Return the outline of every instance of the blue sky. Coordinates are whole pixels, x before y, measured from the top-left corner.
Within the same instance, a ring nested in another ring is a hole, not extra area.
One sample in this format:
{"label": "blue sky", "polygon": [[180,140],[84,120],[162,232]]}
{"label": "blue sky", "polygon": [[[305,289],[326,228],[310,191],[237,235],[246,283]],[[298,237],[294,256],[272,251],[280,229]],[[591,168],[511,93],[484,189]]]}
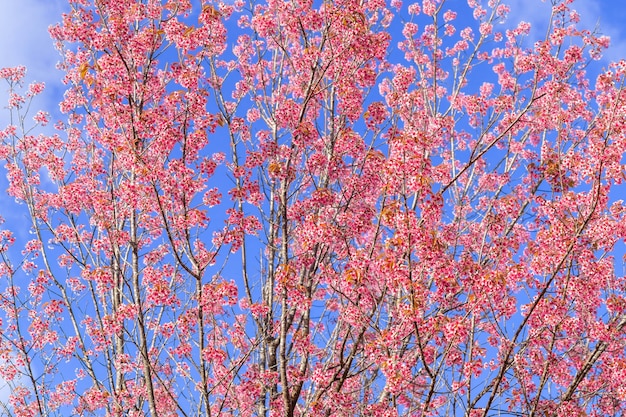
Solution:
{"label": "blue sky", "polygon": [[[623,24],[626,20],[626,3],[612,0],[576,0],[573,7],[580,14],[582,28],[592,30],[596,27],[600,33],[611,37],[611,48],[605,55],[606,61],[615,61],[626,57],[626,28]],[[523,20],[532,24],[535,35],[544,36],[546,28],[546,18],[550,16],[551,0],[542,1],[536,0],[507,0],[503,1],[511,6],[511,12],[508,19],[511,23]]]}
{"label": "blue sky", "polygon": [[[62,74],[54,68],[59,59],[59,54],[55,49],[48,33],[48,27],[59,20],[64,0],[0,0],[0,67],[23,65],[28,67],[28,81],[42,81],[46,83],[48,90],[44,96],[47,102],[40,101],[38,104],[49,109],[56,108],[55,91],[57,95],[62,87],[60,80]],[[5,94],[4,85],[0,90],[0,94]],[[4,120],[7,116],[1,113],[0,120]]]}
{"label": "blue sky", "polygon": [[[23,65],[28,66],[28,79],[47,82],[48,90],[45,103],[40,102],[41,106],[51,110],[55,107],[55,95],[63,88],[60,82],[61,73],[54,69],[59,56],[53,46],[48,34],[48,27],[57,22],[67,2],[63,0],[0,0],[0,67]],[[574,7],[581,15],[583,28],[592,29],[598,27],[600,32],[611,37],[611,49],[604,55],[608,62],[626,57],[626,4],[620,1],[608,0],[576,0]],[[551,2],[535,0],[505,0],[511,7],[511,12],[506,22],[512,25],[521,20],[529,22],[533,25],[536,36],[541,36],[545,31],[545,22],[550,12]],[[448,0],[452,8],[456,2],[465,2],[465,0]],[[405,1],[406,5],[412,1]],[[0,93],[4,92],[1,88]]]}
{"label": "blue sky", "polygon": [[[0,0],[0,67],[24,65],[28,68],[27,81],[44,81],[48,90],[34,103],[37,109],[41,108],[53,113],[53,120],[58,108],[57,104],[64,88],[60,80],[63,74],[55,69],[55,65],[59,58],[58,52],[55,50],[48,34],[48,27],[58,21],[66,4],[66,0]],[[578,0],[573,7],[580,12],[582,20],[581,26],[589,30],[597,28],[600,33],[610,36],[612,40],[610,50],[606,51],[603,66],[610,61],[626,58],[626,2],[611,0]],[[534,29],[531,36],[538,38],[543,36],[545,32],[546,20],[549,16],[551,4],[549,0],[543,3],[538,0],[505,0],[511,7],[511,12],[506,23],[512,25],[523,20],[531,23]],[[6,181],[0,172],[0,214],[7,217],[11,211],[15,219],[23,219],[27,228],[26,217],[20,213],[19,208],[24,206],[14,206],[13,201],[6,198],[4,191]],[[6,86],[2,85],[0,89],[0,107],[4,107]],[[3,127],[8,121],[6,111],[0,111],[0,123]],[[465,4],[466,0],[448,0],[451,6],[460,2]],[[0,403],[5,399],[0,380]],[[406,5],[412,1],[405,1]]]}

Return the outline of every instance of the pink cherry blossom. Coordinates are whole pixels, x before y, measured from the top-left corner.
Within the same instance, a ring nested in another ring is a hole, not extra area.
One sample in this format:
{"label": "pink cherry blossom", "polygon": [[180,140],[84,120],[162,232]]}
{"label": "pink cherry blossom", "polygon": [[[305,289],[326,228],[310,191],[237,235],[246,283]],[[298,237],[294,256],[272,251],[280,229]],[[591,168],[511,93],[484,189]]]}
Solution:
{"label": "pink cherry blossom", "polygon": [[0,236],[0,375],[11,390],[3,409],[15,416],[87,415],[136,416],[361,416],[622,415],[626,409],[626,289],[620,249],[626,236],[626,209],[620,195],[624,181],[626,60],[610,64],[602,55],[610,40],[585,28],[572,0],[556,1],[540,36],[500,1],[382,0],[219,2],[179,0],[68,0],[66,12],[50,30],[60,57],[66,91],[55,108],[36,111],[44,84],[29,83],[24,67],[0,69],[0,76],[8,87],[7,126],[0,130],[0,153],[7,182]]}

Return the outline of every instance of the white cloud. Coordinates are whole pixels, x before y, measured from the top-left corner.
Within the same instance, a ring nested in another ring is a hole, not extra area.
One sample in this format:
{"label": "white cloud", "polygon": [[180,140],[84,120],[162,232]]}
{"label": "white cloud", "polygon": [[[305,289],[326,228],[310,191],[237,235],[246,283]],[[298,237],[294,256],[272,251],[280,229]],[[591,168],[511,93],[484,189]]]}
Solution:
{"label": "white cloud", "polygon": [[[55,102],[58,102],[58,97],[52,97],[60,93],[62,73],[55,68],[60,56],[55,48],[48,32],[48,27],[60,20],[65,1],[59,0],[0,0],[0,67],[23,65],[27,67],[27,82],[34,81],[42,81],[46,83],[47,89],[42,98],[46,102],[40,106],[52,110],[56,110]],[[1,86],[0,90],[4,94],[5,87]]]}
{"label": "white cloud", "polygon": [[[609,36],[611,40],[611,47],[604,54],[604,61],[615,61],[626,57],[626,32],[623,22],[626,17],[626,10],[621,2],[610,0],[579,0],[570,5],[572,9],[577,11],[580,16],[579,28],[597,32],[599,34]],[[511,9],[506,25],[515,25],[520,21],[526,21],[532,24],[531,40],[544,39],[548,26],[548,22],[551,15],[552,1],[526,0],[503,0]]]}
{"label": "white cloud", "polygon": [[[26,84],[34,81],[45,82],[46,90],[34,103],[35,109],[43,109],[52,113],[57,112],[59,99],[64,88],[61,82],[63,74],[55,68],[60,56],[55,49],[47,28],[60,20],[65,1],[59,0],[0,0],[0,67],[9,67],[23,65],[27,67]],[[1,228],[12,228],[18,236],[27,234],[29,223],[25,215],[26,208],[15,204],[13,200],[5,194],[7,183],[4,177],[5,171],[0,168],[0,205],[2,209],[0,213],[7,221]],[[13,386],[26,383],[26,378],[19,378],[9,383],[0,377],[0,403],[8,407],[8,399]],[[5,109],[7,96],[6,91],[8,86],[4,83],[0,83],[0,129],[8,123],[9,111]],[[0,406],[0,414],[4,415],[7,410]]]}
{"label": "white cloud", "polygon": [[[22,65],[27,67],[26,84],[35,81],[46,83],[46,89],[33,103],[33,107],[29,113],[28,118],[32,117],[40,109],[51,113],[53,122],[59,118],[58,104],[65,89],[61,81],[63,74],[55,68],[61,54],[55,49],[48,31],[49,26],[60,21],[63,10],[67,5],[66,0],[0,0],[0,68]],[[25,205],[16,205],[12,198],[8,197],[5,192],[8,186],[4,169],[0,169],[0,214],[7,222],[2,227],[21,225],[22,227],[11,227],[20,238],[28,238],[27,234],[30,224],[27,220]],[[10,123],[9,112],[6,108],[8,84],[0,81],[0,130]],[[52,127],[48,126],[48,132],[52,131]]]}

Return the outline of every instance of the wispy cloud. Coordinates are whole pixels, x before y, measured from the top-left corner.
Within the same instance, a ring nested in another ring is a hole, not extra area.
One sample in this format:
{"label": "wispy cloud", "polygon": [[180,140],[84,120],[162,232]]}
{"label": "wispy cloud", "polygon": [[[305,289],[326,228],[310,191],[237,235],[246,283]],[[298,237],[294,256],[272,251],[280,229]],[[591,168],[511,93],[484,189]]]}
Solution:
{"label": "wispy cloud", "polygon": [[[61,82],[62,73],[55,68],[60,56],[55,49],[47,28],[60,20],[63,9],[68,4],[63,0],[0,0],[0,67],[7,67],[23,65],[28,69],[26,82],[38,81],[46,84],[46,90],[34,103],[37,109],[41,108],[53,113],[57,112],[59,99],[64,89]],[[21,225],[15,228],[17,233],[22,239],[27,233],[29,223],[24,215],[25,207],[18,205],[4,193],[8,184],[2,172],[0,180],[0,207],[2,207],[2,215],[12,226]],[[8,400],[14,386],[27,383],[27,379],[19,376],[10,383],[0,377],[0,403],[8,407]],[[2,129],[8,122],[8,112],[5,108],[7,85],[0,85],[0,124]],[[0,414],[7,410],[0,408]],[[0,360],[0,366],[6,365]]]}
{"label": "wispy cloud", "polygon": [[[581,21],[578,26],[581,29],[586,29],[611,38],[611,47],[603,55],[604,61],[615,61],[626,57],[626,29],[623,24],[626,19],[626,10],[623,3],[610,0],[577,0],[570,7],[579,13]],[[511,12],[507,23],[514,24],[520,21],[530,22],[532,26],[531,39],[537,39],[544,38],[548,27],[548,22],[551,15],[552,1],[526,0],[503,0],[506,4],[510,5]]]}
{"label": "wispy cloud", "polygon": [[[40,109],[45,110],[53,115],[53,120],[58,119],[58,104],[65,88],[61,81],[63,74],[55,68],[60,58],[59,52],[55,49],[47,27],[61,20],[62,10],[68,6],[66,0],[0,0],[0,67],[9,67],[23,65],[27,67],[26,84],[35,81],[46,83],[46,89],[34,102],[31,117]],[[24,224],[24,228],[17,228],[18,233],[26,233],[29,226],[24,215],[25,207],[17,205],[4,193],[8,186],[4,173],[0,173],[0,202],[2,209],[2,215],[8,223]],[[0,83],[0,130],[10,123],[9,113],[6,109],[8,95],[7,91],[8,87],[5,83]],[[53,130],[51,126],[45,129]]]}
{"label": "wispy cloud", "polygon": [[60,0],[0,0],[0,67],[23,65],[28,68],[27,81],[44,81],[48,87],[48,92],[41,98],[47,102],[44,105],[53,104],[46,101],[57,101],[59,97],[53,97],[58,91],[62,74],[55,68],[60,56],[54,47],[48,31],[49,26],[59,21],[64,6],[67,2]]}

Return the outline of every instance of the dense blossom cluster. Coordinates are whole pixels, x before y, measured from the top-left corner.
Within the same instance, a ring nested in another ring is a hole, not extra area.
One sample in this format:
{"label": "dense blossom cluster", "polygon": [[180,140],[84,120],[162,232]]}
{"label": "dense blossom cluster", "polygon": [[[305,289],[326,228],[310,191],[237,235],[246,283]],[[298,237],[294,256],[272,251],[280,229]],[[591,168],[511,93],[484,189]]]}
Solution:
{"label": "dense blossom cluster", "polygon": [[581,28],[572,0],[555,0],[545,37],[535,39],[529,22],[502,23],[510,10],[504,2],[426,0],[404,5],[398,0],[338,0],[310,1],[68,0],[69,10],[50,31],[60,51],[67,89],[60,105],[64,119],[50,135],[48,112],[28,113],[32,101],[44,88],[40,82],[24,88],[25,68],[2,68],[0,75],[8,84],[12,124],[0,131],[0,157],[9,182],[8,194],[28,209],[32,237],[23,243],[9,224],[0,229],[0,376],[11,390],[0,414],[21,417],[61,415],[128,416],[520,416],[616,416],[626,411],[626,283],[616,247],[626,236],[626,207],[616,197],[623,187],[626,144],[626,60],[599,70],[590,65],[608,45],[608,38]]}

